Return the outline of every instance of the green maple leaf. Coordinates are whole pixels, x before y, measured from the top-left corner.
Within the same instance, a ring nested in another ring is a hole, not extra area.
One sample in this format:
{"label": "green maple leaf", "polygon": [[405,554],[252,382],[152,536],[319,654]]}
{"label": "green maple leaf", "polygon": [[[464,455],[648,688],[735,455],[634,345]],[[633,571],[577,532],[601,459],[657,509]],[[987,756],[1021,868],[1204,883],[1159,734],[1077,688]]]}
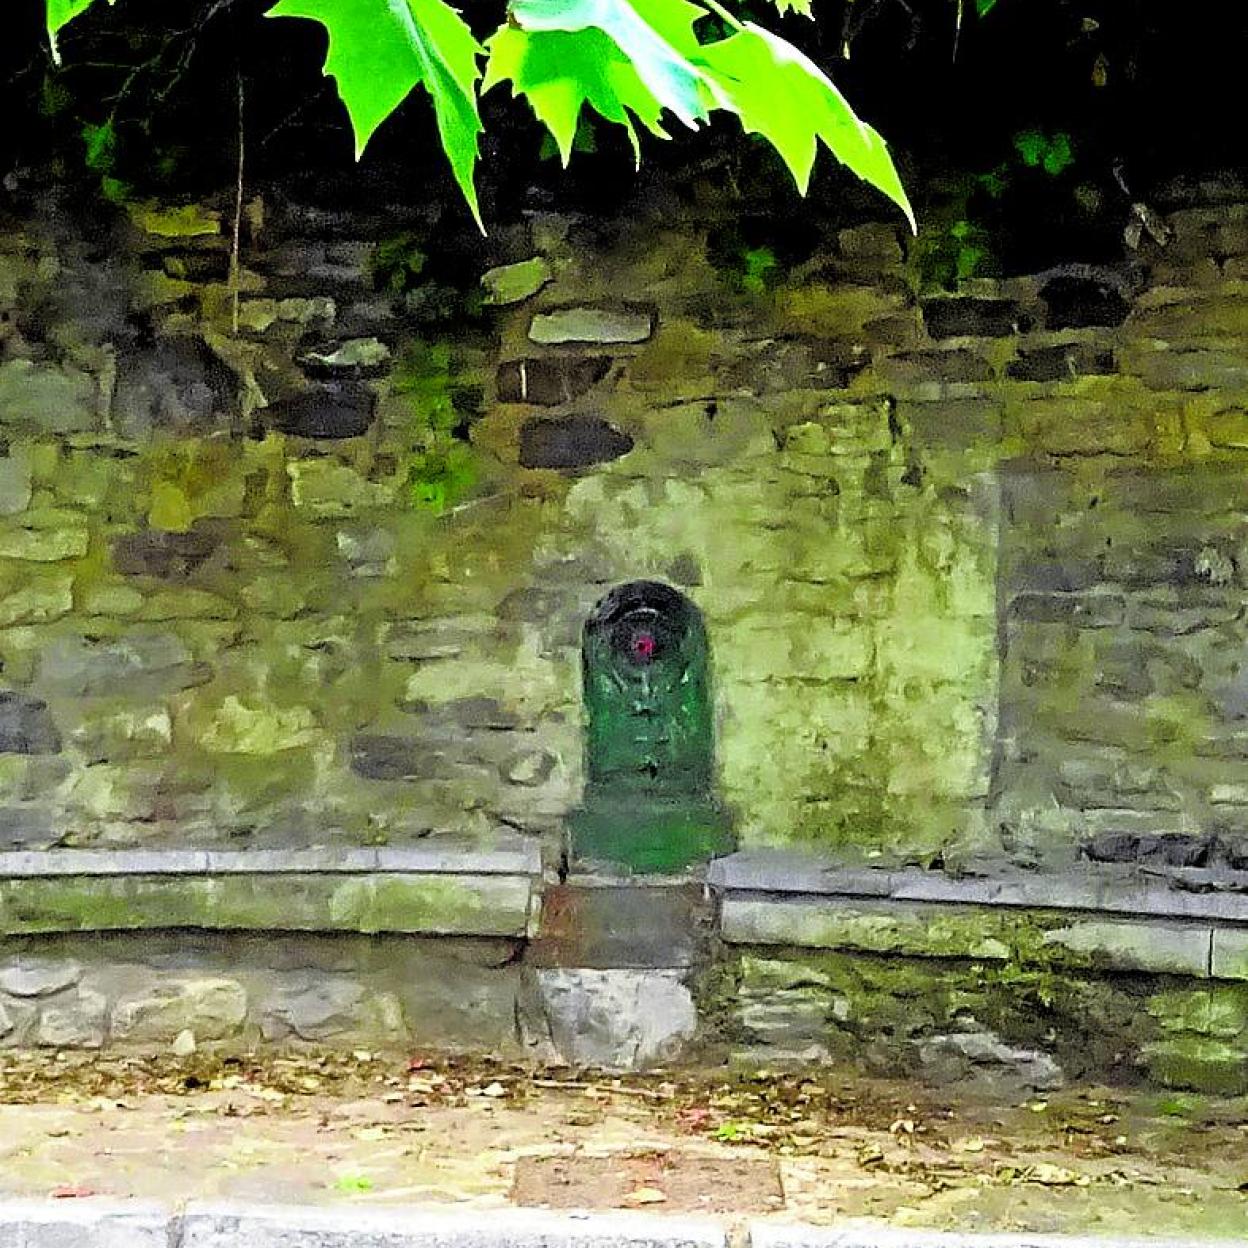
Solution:
{"label": "green maple leaf", "polygon": [[329,32],[330,42],[324,72],[333,77],[352,121],[358,159],[380,125],[419,84],[432,98],[441,141],[457,181],[479,225],[481,219],[474,179],[481,127],[476,92],[481,70],[477,58],[484,52],[458,13],[441,0],[280,0],[268,16],[306,18],[320,22]]}
{"label": "green maple leaf", "polygon": [[524,96],[554,139],[565,167],[571,158],[583,108],[588,105],[606,119],[626,127],[638,161],[641,151],[633,121],[634,117],[658,138],[670,137],[659,122],[664,107],[644,83],[631,62],[605,33],[595,29],[531,34],[511,25],[500,30],[487,44],[490,56],[482,91],[509,80],[516,94]]}
{"label": "green maple leaf", "polygon": [[751,23],[745,23],[734,35],[700,49],[699,61],[706,69],[723,106],[738,114],[746,131],[760,134],[776,148],[803,194],[807,192],[820,139],[848,169],[895,201],[915,229],[915,218],[886,144],[878,132],[858,118],[837,88],[809,58],[783,39]]}
{"label": "green maple leaf", "polygon": [[[45,16],[48,35],[54,61],[60,65],[60,56],[57,38],[59,32],[75,18],[88,9],[95,0],[46,0]],[[109,0],[110,5],[116,0]]]}
{"label": "green maple leaf", "polygon": [[813,6],[813,0],[771,0],[782,16],[791,11],[814,21]]}
{"label": "green maple leaf", "polygon": [[512,0],[511,19],[489,42],[490,61],[483,89],[510,80],[516,94],[524,95],[555,139],[566,164],[570,156],[580,114],[586,105],[627,129],[639,158],[634,118],[658,137],[669,137],[659,121],[665,109],[691,129],[707,119],[710,104],[700,69],[690,62],[686,53],[697,48],[692,26],[706,11],[686,0]]}

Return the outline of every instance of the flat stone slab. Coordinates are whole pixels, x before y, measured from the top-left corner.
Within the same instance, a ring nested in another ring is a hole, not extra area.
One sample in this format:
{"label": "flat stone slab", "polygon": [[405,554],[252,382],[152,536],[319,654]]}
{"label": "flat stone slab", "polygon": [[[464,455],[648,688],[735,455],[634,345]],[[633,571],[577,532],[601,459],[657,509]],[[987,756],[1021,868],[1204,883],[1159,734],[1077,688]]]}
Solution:
{"label": "flat stone slab", "polygon": [[425,874],[514,875],[541,876],[541,848],[535,841],[513,838],[490,848],[456,844],[432,843],[406,847],[319,848],[241,851],[120,849],[115,851],[83,850],[18,851],[0,853],[0,879],[57,876],[174,875],[201,874],[365,874],[379,872]]}
{"label": "flat stone slab", "polygon": [[643,1214],[615,1213],[571,1215],[534,1210],[512,1210],[493,1212],[444,1212],[419,1209],[368,1210],[362,1208],[314,1210],[300,1208],[191,1205],[182,1220],[181,1248],[727,1248],[726,1228],[715,1221],[690,1218],[657,1218]]}
{"label": "flat stone slab", "polygon": [[1231,873],[1217,880],[1204,871],[1176,872],[1172,878],[1096,869],[1055,872],[1009,871],[982,876],[953,877],[937,870],[846,868],[811,855],[775,850],[745,850],[711,862],[707,875],[708,886],[726,892],[799,894],[1060,910],[1081,910],[1126,915],[1219,920],[1248,923],[1248,873]]}
{"label": "flat stone slab", "polygon": [[579,306],[547,311],[534,316],[529,329],[529,340],[542,345],[583,344],[633,344],[647,341],[654,332],[655,322],[654,312],[632,308],[587,306]]}
{"label": "flat stone slab", "polygon": [[1215,930],[1211,925],[1147,919],[1142,921],[1080,917],[1043,910],[1024,913],[1016,909],[867,899],[729,894],[721,904],[721,936],[730,944],[845,950],[882,955],[971,959],[983,962],[1035,963],[1087,970],[1127,970],[1208,978],[1214,965]]}
{"label": "flat stone slab", "polygon": [[267,873],[251,871],[245,874],[67,875],[0,878],[0,935],[168,929],[329,931],[522,937],[528,933],[534,886],[531,876],[433,873]]}

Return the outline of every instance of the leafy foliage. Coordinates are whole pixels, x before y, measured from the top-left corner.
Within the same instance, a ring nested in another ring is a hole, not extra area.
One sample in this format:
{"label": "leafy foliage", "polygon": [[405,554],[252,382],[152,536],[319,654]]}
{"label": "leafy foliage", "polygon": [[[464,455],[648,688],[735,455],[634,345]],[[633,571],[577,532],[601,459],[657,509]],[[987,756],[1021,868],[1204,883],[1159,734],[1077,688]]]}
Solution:
{"label": "leafy foliage", "polygon": [[303,17],[320,21],[328,29],[331,42],[324,72],[334,77],[355,131],[358,158],[377,129],[418,84],[423,86],[432,98],[442,143],[458,183],[479,223],[480,215],[474,179],[481,125],[476,98],[481,48],[460,16],[441,0],[279,0],[269,16]]}
{"label": "leafy foliage", "polygon": [[[317,20],[330,34],[324,73],[333,77],[353,126],[358,158],[383,123],[418,85],[432,100],[442,148],[475,219],[481,223],[475,180],[482,135],[479,94],[505,82],[526,99],[568,163],[587,111],[625,128],[640,161],[639,128],[667,139],[671,120],[696,130],[716,111],[728,111],[775,148],[803,194],[807,192],[820,142],[854,173],[897,203],[914,227],[914,216],[883,137],[861,120],[822,70],[793,44],[753,22],[742,22],[715,0],[510,0],[507,19],[482,47],[463,18],[443,0],[278,0],[269,16]],[[46,0],[47,29],[55,51],[58,33],[96,0]],[[778,11],[811,16],[810,0],[774,0]]]}

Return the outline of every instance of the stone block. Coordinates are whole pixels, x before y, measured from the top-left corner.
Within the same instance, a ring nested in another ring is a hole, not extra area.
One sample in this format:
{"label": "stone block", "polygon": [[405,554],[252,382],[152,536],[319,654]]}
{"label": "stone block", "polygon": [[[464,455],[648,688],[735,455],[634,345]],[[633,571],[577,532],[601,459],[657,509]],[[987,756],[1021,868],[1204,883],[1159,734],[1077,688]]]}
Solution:
{"label": "stone block", "polygon": [[944,297],[925,300],[922,305],[923,318],[929,333],[934,340],[958,337],[991,338],[1012,336],[1028,328],[1029,320],[1015,300],[966,297]]}
{"label": "stone block", "polygon": [[369,481],[351,466],[328,459],[293,460],[286,465],[291,482],[291,495],[294,506],[316,518],[342,518],[364,511],[394,504],[396,496],[396,485]]}
{"label": "stone block", "polygon": [[1248,981],[1248,929],[1228,928],[1216,928],[1213,933],[1211,973],[1215,979],[1238,980]]}
{"label": "stone block", "polygon": [[[313,376],[334,378],[353,377],[370,377],[383,375],[392,361],[391,348],[374,336],[348,338],[321,350],[310,350],[298,357],[302,367]],[[335,434],[303,436],[353,436]]]}
{"label": "stone block", "polygon": [[261,1015],[261,1029],[266,1039],[275,1040],[292,1034],[305,1041],[326,1042],[349,1040],[378,1045],[392,1045],[403,1040],[406,1030],[401,1005],[392,994],[371,995],[363,983],[342,977],[321,977],[283,990]]}
{"label": "stone block", "polygon": [[554,1048],[566,1062],[612,1070],[634,1070],[674,1060],[693,1037],[697,1027],[697,1011],[683,972],[672,970],[554,968],[535,971],[542,1016]]}
{"label": "stone block", "polygon": [[1248,1046],[1201,1035],[1177,1034],[1142,1045],[1141,1057],[1150,1077],[1169,1087],[1223,1095],[1240,1095],[1248,1090]]}
{"label": "stone block", "polygon": [[946,351],[920,351],[899,353],[880,360],[877,368],[896,397],[920,401],[983,396],[986,382],[992,380],[992,367],[986,360],[971,351],[960,348]]}
{"label": "stone block", "polygon": [[1011,958],[1012,923],[1007,915],[983,909],[885,904],[873,906],[864,902],[782,899],[730,896],[721,903],[721,936],[729,943],[854,950],[871,953],[1002,961]]}
{"label": "stone block", "polygon": [[1074,329],[1101,326],[1117,326],[1123,324],[1132,308],[1124,294],[1114,285],[1090,277],[1060,276],[1051,279],[1040,289],[1040,296],[1046,306],[1045,325],[1050,329]]}
{"label": "stone block", "polygon": [[635,444],[633,438],[603,418],[586,415],[574,415],[561,420],[541,419],[526,421],[521,427],[519,435],[519,461],[522,467],[565,470],[582,469],[617,459],[629,453]]}
{"label": "stone block", "polygon": [[247,1015],[247,993],[236,980],[216,977],[162,977],[154,983],[118,998],[111,1011],[111,1037],[119,1042],[137,1044],[169,1044],[184,1031],[190,1031],[198,1042],[226,1039],[239,1031]]}
{"label": "stone block", "polygon": [[60,637],[45,644],[39,654],[33,684],[39,691],[60,697],[77,698],[107,696],[143,697],[189,687],[203,678],[185,645],[174,633],[151,629],[135,629],[110,639],[81,636]]}
{"label": "stone block", "polygon": [[77,961],[34,956],[22,956],[0,970],[0,990],[14,997],[29,998],[39,998],[53,995],[77,984],[82,976],[82,967]]}
{"label": "stone block", "polygon": [[647,341],[654,333],[656,318],[652,310],[624,307],[576,306],[539,313],[533,319],[529,328],[529,340],[542,345],[585,344],[629,344]]}
{"label": "stone block", "polygon": [[24,511],[30,503],[32,496],[31,463],[29,455],[17,450],[0,456],[0,516],[10,516]]}
{"label": "stone block", "polygon": [[359,875],[255,873],[217,876],[133,875],[10,877],[0,879],[0,934],[168,929],[392,932],[520,937],[528,933],[533,885],[527,876],[452,874],[411,875],[379,872]]}
{"label": "stone block", "polygon": [[367,779],[390,781],[409,781],[439,779],[453,780],[457,773],[456,743],[448,742],[441,748],[427,739],[380,734],[357,734],[349,744],[350,770]]}
{"label": "stone block", "polygon": [[557,406],[583,396],[606,377],[614,361],[609,356],[549,356],[507,361],[499,366],[496,376],[496,391],[499,401],[507,403],[526,403],[541,406]]}
{"label": "stone block", "polygon": [[118,572],[128,575],[148,576],[171,581],[184,581],[206,563],[222,543],[222,534],[213,526],[195,523],[185,532],[175,532],[158,529],[149,529],[115,538],[112,544],[113,565]]}
{"label": "stone block", "polygon": [[526,962],[538,967],[623,968],[679,968],[693,966],[698,950],[700,933],[708,918],[698,887],[582,886],[568,883],[548,886],[543,894],[540,927]]}
{"label": "stone block", "polygon": [[87,373],[70,367],[62,368],[15,358],[0,365],[0,425],[14,425],[42,432],[59,434],[90,431],[95,428],[98,417],[98,397],[95,382]]}
{"label": "stone block", "polygon": [[1010,380],[1043,383],[1056,383],[1069,382],[1081,376],[1106,375],[1118,371],[1114,351],[1110,348],[1103,348],[1087,343],[1068,343],[1058,345],[1020,349],[1018,358],[1007,365],[1006,374]]}
{"label": "stone block", "polygon": [[97,1049],[105,1042],[108,1006],[107,997],[80,985],[73,996],[56,998],[53,1003],[42,1006],[35,1034],[35,1042],[42,1047]]}
{"label": "stone block", "polygon": [[530,259],[489,269],[481,276],[481,284],[485,292],[485,303],[491,306],[506,306],[522,302],[541,291],[553,279],[553,270],[545,258],[538,256]]}
{"label": "stone block", "polygon": [[296,437],[320,440],[333,440],[359,437],[365,434],[374,422],[377,395],[365,385],[346,381],[331,381],[287,399],[278,400],[256,414],[264,427]]}
{"label": "stone block", "polygon": [[89,544],[89,533],[80,516],[75,513],[59,513],[56,517],[50,516],[42,523],[36,523],[37,513],[26,512],[22,517],[22,527],[0,528],[0,557],[43,563],[50,563],[85,557]]}
{"label": "stone block", "polygon": [[1077,922],[1044,933],[1044,943],[1075,954],[1088,965],[1109,970],[1125,970],[1190,976],[1203,979],[1209,977],[1213,931],[1210,926],[1087,920]]}
{"label": "stone block", "polygon": [[59,753],[62,747],[61,735],[45,702],[10,691],[0,691],[0,754],[11,753],[27,755]]}
{"label": "stone block", "polygon": [[1108,593],[1060,594],[1022,593],[1015,596],[1010,604],[1010,614],[1016,618],[1030,623],[1061,624],[1090,629],[1112,628],[1121,624],[1125,618],[1126,602],[1122,595]]}

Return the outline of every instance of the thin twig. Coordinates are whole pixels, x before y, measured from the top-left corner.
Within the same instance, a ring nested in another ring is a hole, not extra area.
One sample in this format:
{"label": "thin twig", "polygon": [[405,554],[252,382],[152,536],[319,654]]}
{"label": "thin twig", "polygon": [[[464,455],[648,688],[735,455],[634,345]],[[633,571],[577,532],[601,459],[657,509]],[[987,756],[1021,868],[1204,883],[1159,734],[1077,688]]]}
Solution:
{"label": "thin twig", "polygon": [[237,178],[229,277],[231,293],[231,314],[232,334],[236,339],[239,333],[241,275],[241,224],[243,208],[245,161],[245,94],[242,74],[240,68],[236,71],[237,91]]}

